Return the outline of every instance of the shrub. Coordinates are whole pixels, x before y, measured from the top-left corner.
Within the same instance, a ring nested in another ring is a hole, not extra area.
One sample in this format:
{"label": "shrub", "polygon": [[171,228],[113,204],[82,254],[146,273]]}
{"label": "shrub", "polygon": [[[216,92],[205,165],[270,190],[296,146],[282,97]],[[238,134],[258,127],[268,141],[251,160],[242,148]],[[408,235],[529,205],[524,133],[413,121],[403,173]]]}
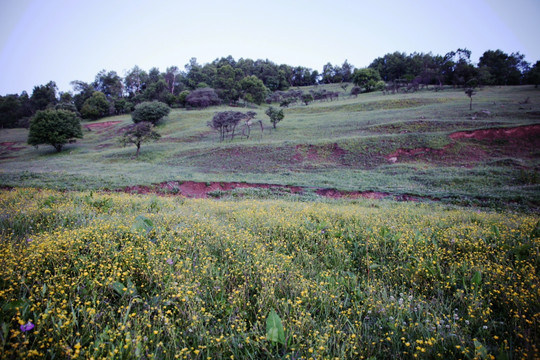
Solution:
{"label": "shrub", "polygon": [[188,107],[203,108],[214,105],[220,105],[221,101],[218,96],[214,89],[206,87],[206,88],[197,89],[193,91],[188,95],[186,97],[186,104]]}
{"label": "shrub", "polygon": [[155,101],[153,102],[144,102],[135,106],[135,109],[132,113],[132,119],[134,123],[144,122],[142,121],[149,122],[155,124],[161,120],[161,119],[169,114],[170,110],[169,106],[161,102]]}

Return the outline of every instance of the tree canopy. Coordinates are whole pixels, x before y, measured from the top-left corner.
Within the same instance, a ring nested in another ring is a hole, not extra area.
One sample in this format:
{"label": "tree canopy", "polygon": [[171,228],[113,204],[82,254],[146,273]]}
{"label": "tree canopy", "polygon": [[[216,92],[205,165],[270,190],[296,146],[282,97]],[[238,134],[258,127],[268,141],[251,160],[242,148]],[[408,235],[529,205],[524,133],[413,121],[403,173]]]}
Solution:
{"label": "tree canopy", "polygon": [[47,109],[47,110],[38,111],[31,120],[28,138],[28,145],[35,145],[45,144],[53,146],[57,152],[61,151],[64,145],[72,139],[83,137],[80,121],[76,114],[72,111]]}
{"label": "tree canopy", "polygon": [[[286,106],[301,96],[287,97],[281,96],[293,87],[340,83],[344,86],[353,80],[367,91],[374,90],[373,81],[359,79],[360,74],[367,75],[367,69],[357,69],[346,60],[340,65],[327,62],[320,72],[307,67],[275,63],[267,59],[257,59],[241,58],[236,60],[230,55],[201,65],[194,57],[182,68],[177,65],[168,66],[163,72],[155,67],[145,71],[136,65],[122,76],[114,71],[100,70],[92,82],[73,81],[72,99],[68,102],[60,101],[58,90],[54,81],[41,85],[35,86],[31,95],[25,93],[0,96],[1,126],[20,126],[37,111],[55,107],[62,102],[61,108],[71,108],[71,102],[84,118],[93,119],[110,115],[128,113],[138,104],[149,101],[159,101],[171,107],[201,108],[223,103],[235,106],[240,99],[260,105],[263,101],[280,102]],[[455,87],[465,87],[474,79],[481,85],[498,85],[539,84],[538,67],[531,66],[519,52],[508,54],[500,50],[488,50],[483,53],[477,66],[471,62],[471,51],[461,48],[444,54],[392,52],[374,59],[367,68],[378,72],[382,81],[395,91],[402,85],[415,89],[435,84],[438,90],[444,85],[451,85]],[[313,91],[314,100],[331,99],[335,97]]]}
{"label": "tree canopy", "polygon": [[137,149],[135,157],[139,157],[141,145],[145,142],[158,140],[162,136],[154,130],[154,125],[150,122],[146,121],[142,121],[137,123],[130,125],[124,133],[122,137],[120,137],[119,142],[124,146],[131,144],[135,145]]}
{"label": "tree canopy", "polygon": [[155,101],[151,102],[144,102],[137,105],[131,115],[134,123],[145,122],[149,122],[155,124],[161,120],[161,119],[169,114],[170,110],[169,106],[161,102]]}

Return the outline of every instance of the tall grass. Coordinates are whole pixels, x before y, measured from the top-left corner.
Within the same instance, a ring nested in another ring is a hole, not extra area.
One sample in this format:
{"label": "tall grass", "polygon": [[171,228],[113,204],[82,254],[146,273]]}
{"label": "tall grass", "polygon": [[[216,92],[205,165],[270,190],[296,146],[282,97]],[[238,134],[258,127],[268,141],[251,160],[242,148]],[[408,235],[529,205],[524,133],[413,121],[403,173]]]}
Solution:
{"label": "tall grass", "polygon": [[38,358],[253,359],[466,358],[539,358],[539,302],[538,275],[540,241],[537,217],[422,204],[359,201],[353,202],[289,202],[281,200],[219,201],[119,194],[20,189],[0,192],[0,353],[2,358]]}

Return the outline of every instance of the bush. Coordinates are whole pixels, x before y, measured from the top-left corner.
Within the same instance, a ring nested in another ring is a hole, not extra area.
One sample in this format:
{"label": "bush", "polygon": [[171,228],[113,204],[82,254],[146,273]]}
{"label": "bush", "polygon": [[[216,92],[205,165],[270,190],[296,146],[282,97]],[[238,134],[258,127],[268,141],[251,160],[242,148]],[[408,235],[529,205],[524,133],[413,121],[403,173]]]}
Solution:
{"label": "bush", "polygon": [[95,91],[90,98],[85,101],[81,109],[81,114],[84,119],[89,119],[94,120],[108,115],[110,106],[108,101],[104,93],[97,91]]}
{"label": "bush", "polygon": [[169,114],[170,110],[169,106],[161,102],[156,101],[152,102],[144,102],[137,105],[132,113],[132,119],[134,123],[137,123],[145,121],[150,123],[155,124],[161,120],[161,119]]}
{"label": "bush", "polygon": [[188,107],[203,108],[214,105],[220,105],[221,101],[218,96],[214,89],[206,87],[206,88],[197,89],[193,91],[188,95],[186,97],[186,104]]}
{"label": "bush", "polygon": [[45,144],[53,146],[60,153],[64,144],[68,143],[70,139],[83,137],[80,121],[75,112],[64,110],[50,110],[38,111],[31,120],[28,139],[28,145],[35,145]]}

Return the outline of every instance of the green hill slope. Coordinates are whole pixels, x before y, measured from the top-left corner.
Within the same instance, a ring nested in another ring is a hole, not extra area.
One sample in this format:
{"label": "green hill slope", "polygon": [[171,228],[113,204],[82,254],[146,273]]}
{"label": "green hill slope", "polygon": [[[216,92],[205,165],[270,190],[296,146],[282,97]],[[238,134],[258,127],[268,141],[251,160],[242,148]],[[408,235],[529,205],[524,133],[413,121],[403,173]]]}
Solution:
{"label": "green hill slope", "polygon": [[[253,127],[249,139],[237,135],[233,140],[219,141],[219,135],[206,125],[217,111],[233,109],[221,107],[192,111],[176,108],[156,129],[163,135],[159,142],[144,144],[139,158],[134,160],[135,148],[121,147],[116,139],[131,122],[129,115],[108,118],[83,124],[84,139],[67,146],[65,151],[57,155],[52,148],[41,146],[37,150],[25,144],[27,130],[13,129],[0,131],[0,184],[7,186],[35,186],[65,189],[93,189],[155,184],[168,181],[239,182],[291,185],[312,188],[331,188],[346,191],[371,191],[427,197],[462,203],[498,204],[503,202],[535,207],[540,204],[539,185],[540,91],[527,87],[483,88],[473,99],[473,110],[469,112],[469,99],[461,89],[390,95],[375,93],[361,95],[356,98],[345,95],[334,101],[314,102],[308,106],[297,104],[285,109],[285,118],[274,131],[265,113],[266,105],[253,109],[265,125],[264,133]],[[478,133],[453,134],[477,129],[507,129]],[[249,109],[233,108],[240,112]]]}

